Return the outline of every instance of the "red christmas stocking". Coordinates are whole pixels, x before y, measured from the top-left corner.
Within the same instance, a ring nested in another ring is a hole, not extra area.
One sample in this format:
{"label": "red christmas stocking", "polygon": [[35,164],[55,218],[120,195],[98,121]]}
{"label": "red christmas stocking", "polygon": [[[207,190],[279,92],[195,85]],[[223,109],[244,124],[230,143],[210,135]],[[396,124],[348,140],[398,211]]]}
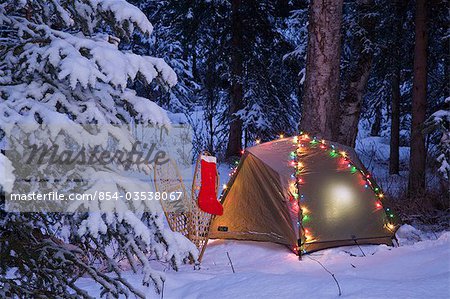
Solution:
{"label": "red christmas stocking", "polygon": [[223,208],[221,204],[217,199],[216,188],[217,179],[216,158],[211,156],[207,156],[201,155],[201,185],[199,194],[198,199],[198,204],[201,210],[208,213],[215,215],[223,215]]}

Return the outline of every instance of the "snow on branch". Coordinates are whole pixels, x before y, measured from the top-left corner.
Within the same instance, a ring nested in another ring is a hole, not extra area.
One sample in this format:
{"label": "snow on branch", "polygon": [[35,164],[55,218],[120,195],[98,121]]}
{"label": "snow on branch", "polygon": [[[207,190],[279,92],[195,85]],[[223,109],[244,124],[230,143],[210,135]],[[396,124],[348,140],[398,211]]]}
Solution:
{"label": "snow on branch", "polygon": [[[32,0],[25,1],[5,0],[0,5],[0,26],[2,42],[0,49],[0,149],[5,149],[2,138],[15,134],[35,140],[44,135],[41,131],[48,130],[46,140],[61,144],[69,140],[79,147],[91,148],[99,145],[105,148],[112,141],[129,151],[134,139],[131,132],[119,129],[120,125],[128,125],[137,123],[167,125],[169,120],[165,111],[154,102],[136,94],[132,87],[135,82],[157,83],[159,87],[170,88],[177,83],[176,74],[163,59],[140,55],[122,49],[121,40],[127,41],[136,32],[146,35],[151,34],[153,27],[144,14],[136,7],[123,0]],[[106,252],[114,249],[114,257],[104,256],[97,258],[106,263],[109,274],[102,273],[76,255],[71,255],[69,263],[86,272],[104,288],[105,294],[115,296],[133,294],[144,297],[140,291],[132,287],[120,274],[116,259],[125,257],[135,270],[140,263],[144,286],[154,285],[158,291],[164,279],[163,274],[152,269],[149,260],[156,259],[169,263],[175,269],[188,258],[195,259],[199,256],[194,245],[181,235],[173,232],[164,226],[162,209],[159,204],[143,207],[141,202],[127,203],[135,207],[129,210],[123,201],[105,202],[86,202],[88,213],[76,213],[51,219],[51,223],[70,224],[70,240],[83,247],[87,253],[94,255],[99,251]],[[70,180],[82,176],[83,182],[88,182],[77,192],[110,191],[150,191],[150,185],[114,169],[88,166],[81,173],[78,165],[64,171],[57,168],[51,169],[51,175],[61,181],[68,182],[60,191],[66,192],[71,191]],[[51,215],[36,213],[36,220],[6,213],[0,204],[0,225],[9,228],[11,236],[17,233],[23,223],[29,223],[30,229],[53,230],[47,223]],[[77,294],[84,296],[83,291],[75,286],[76,277],[63,280],[51,270],[42,269],[50,279],[49,285],[42,286],[43,290],[59,289],[66,295],[68,289],[75,290]],[[0,184],[5,191],[12,191],[13,163],[0,152]],[[28,271],[17,271],[16,277],[0,282],[0,297],[2,286],[11,286],[19,296],[29,291],[24,286],[14,287],[13,280],[27,277]],[[47,264],[58,268],[59,258],[67,254],[61,246],[51,246],[52,257],[46,260]],[[20,260],[13,260],[0,266],[0,272],[21,267]],[[39,277],[28,277],[29,290],[36,286],[40,290]],[[92,133],[84,125],[96,124],[100,129]],[[29,174],[36,177],[44,170],[38,167]],[[32,191],[44,188],[42,184],[29,186]],[[41,240],[37,240],[33,246],[47,245]],[[73,213],[80,207],[79,203],[71,207]],[[13,245],[6,244],[5,250],[14,250]],[[50,181],[45,188],[55,189]],[[35,264],[34,257],[30,257],[29,264]]]}

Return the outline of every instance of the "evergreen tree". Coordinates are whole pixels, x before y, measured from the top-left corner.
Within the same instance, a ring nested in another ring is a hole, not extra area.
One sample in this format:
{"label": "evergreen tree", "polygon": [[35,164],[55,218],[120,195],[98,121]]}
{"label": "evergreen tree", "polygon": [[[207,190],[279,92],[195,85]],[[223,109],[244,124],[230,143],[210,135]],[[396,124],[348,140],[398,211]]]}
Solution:
{"label": "evergreen tree", "polygon": [[440,135],[438,147],[439,153],[437,160],[439,162],[439,166],[438,170],[446,182],[449,194],[450,194],[450,97],[445,100],[442,109],[435,112],[429,117],[425,123],[425,133],[431,133],[437,131]]}
{"label": "evergreen tree", "polygon": [[[148,84],[157,81],[160,89],[175,85],[177,78],[173,70],[160,58],[139,55],[122,49],[122,43],[129,44],[131,36],[136,32],[147,37],[152,33],[153,27],[141,11],[125,1],[19,1],[11,0],[0,3],[0,24],[2,28],[2,43],[0,47],[0,136],[25,133],[21,131],[22,125],[38,125],[48,131],[49,136],[56,139],[62,135],[85,147],[105,146],[111,138],[129,149],[134,138],[111,125],[135,123],[167,125],[168,118],[164,110],[148,99],[139,96],[129,86],[138,79]],[[76,286],[76,281],[84,274],[91,276],[102,288],[104,294],[116,297],[135,295],[145,299],[145,293],[130,284],[121,274],[121,270],[117,263],[118,258],[126,258],[135,272],[142,272],[144,286],[154,285],[158,292],[163,286],[164,274],[151,268],[150,259],[164,260],[176,269],[187,257],[197,258],[196,248],[188,240],[164,227],[160,205],[150,205],[146,211],[134,212],[121,210],[118,202],[109,212],[101,212],[105,206],[97,201],[90,203],[88,208],[90,212],[67,215],[44,213],[5,213],[3,200],[0,209],[0,250],[2,257],[1,265],[0,297],[46,297],[65,298],[89,295]],[[78,176],[88,183],[84,190],[130,191],[134,188],[149,188],[104,167],[101,171],[91,168],[81,174],[76,169],[59,174],[62,181]],[[11,191],[11,162],[0,153],[0,166],[7,168],[9,175],[0,181],[5,191]],[[59,226],[70,227],[68,239],[74,246],[68,248],[56,232]],[[90,256],[105,263],[105,273],[88,262]],[[100,131],[91,133],[80,125],[96,124]],[[4,276],[12,269],[16,270],[12,275]],[[38,176],[40,170],[35,168],[33,175]],[[114,248],[114,256],[107,255]]]}

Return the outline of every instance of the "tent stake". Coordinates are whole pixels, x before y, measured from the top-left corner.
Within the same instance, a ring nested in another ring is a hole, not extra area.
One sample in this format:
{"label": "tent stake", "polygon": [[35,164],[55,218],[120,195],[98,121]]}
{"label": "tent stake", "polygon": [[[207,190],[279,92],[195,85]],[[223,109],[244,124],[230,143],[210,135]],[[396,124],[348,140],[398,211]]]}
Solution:
{"label": "tent stake", "polygon": [[299,260],[300,262],[302,259],[302,244],[301,239],[298,239],[297,242],[297,252]]}
{"label": "tent stake", "polygon": [[364,257],[366,256],[364,252],[358,243],[354,235],[353,238],[353,239],[355,243],[358,247],[362,253]]}
{"label": "tent stake", "polygon": [[228,252],[226,252],[228,258],[230,262],[230,263],[233,273],[235,273],[235,271],[232,261]]}

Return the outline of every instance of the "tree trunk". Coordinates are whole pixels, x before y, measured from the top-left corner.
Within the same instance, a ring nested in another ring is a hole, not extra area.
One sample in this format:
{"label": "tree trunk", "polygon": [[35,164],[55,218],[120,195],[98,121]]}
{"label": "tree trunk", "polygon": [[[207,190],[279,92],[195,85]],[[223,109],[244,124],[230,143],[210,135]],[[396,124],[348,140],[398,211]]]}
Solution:
{"label": "tree trunk", "polygon": [[[392,95],[391,108],[391,125],[390,148],[389,171],[390,174],[399,174],[399,151],[400,133],[399,135],[400,127],[400,102],[401,98],[400,89],[400,71],[398,67],[393,71],[391,82]],[[398,64],[398,61],[394,62]]]}
{"label": "tree trunk", "polygon": [[410,197],[425,191],[425,173],[426,157],[425,140],[422,129],[426,114],[427,75],[427,11],[426,0],[416,0],[415,23],[415,36],[414,59],[414,74],[413,83],[412,106],[411,138],[410,145],[411,149],[410,154],[410,163],[409,184],[408,188]]}
{"label": "tree trunk", "polygon": [[392,65],[391,84],[391,121],[390,148],[389,171],[390,174],[399,174],[399,157],[400,135],[400,110],[401,98],[400,87],[401,83],[400,72],[401,66],[400,64],[402,60],[401,56],[401,52],[403,37],[402,27],[406,16],[406,7],[408,3],[408,0],[396,0],[394,3],[395,7],[395,11],[393,24],[392,28],[395,33],[396,31],[396,37],[392,44],[393,52],[391,64]]}
{"label": "tree trunk", "polygon": [[364,44],[367,39],[370,39],[370,35],[373,31],[374,27],[374,20],[372,12],[374,4],[372,0],[359,0],[357,9],[360,16],[358,24],[366,33],[357,39],[355,45],[358,52],[358,56],[356,64],[350,70],[350,75],[343,92],[342,101],[340,105],[340,111],[336,125],[337,129],[333,139],[340,143],[351,147],[355,146],[356,139],[358,131],[358,126],[361,112],[361,108],[365,91],[372,67],[373,55],[373,51],[367,50]]}
{"label": "tree trunk", "polygon": [[335,139],[335,140],[340,143],[354,148],[358,131],[358,127],[361,111],[361,107],[365,90],[367,85],[372,64],[373,56],[372,52],[369,53],[365,52],[360,54],[360,57],[356,65],[355,69],[352,70],[352,74],[345,92],[341,105],[339,121],[337,125],[339,126],[339,130]]}
{"label": "tree trunk", "polygon": [[197,54],[196,43],[195,41],[193,45],[192,60],[192,76],[194,80],[194,81],[198,82],[199,80],[199,75],[197,65]]}
{"label": "tree trunk", "polygon": [[342,8],[343,4],[343,0],[312,0],[309,9],[309,30],[306,70],[305,90],[302,107],[302,116],[300,124],[300,128],[313,135],[317,135],[330,140],[333,136],[333,128],[337,115],[337,111],[339,100],[339,92],[340,80],[339,71],[340,67],[341,39]]}
{"label": "tree trunk", "polygon": [[372,123],[371,131],[370,135],[373,136],[380,136],[381,127],[382,121],[382,103],[380,102],[378,102],[374,109],[375,111],[375,117],[373,125]]}
{"label": "tree trunk", "polygon": [[242,32],[240,11],[241,0],[232,0],[232,20],[231,28],[232,34],[231,73],[231,94],[230,113],[231,120],[229,138],[226,151],[226,157],[239,156],[242,146],[242,120],[234,114],[241,109],[242,105],[243,96],[242,75],[243,71],[242,44]]}
{"label": "tree trunk", "polygon": [[214,121],[214,113],[215,109],[214,104],[214,93],[212,89],[212,87],[208,87],[208,103],[207,110],[208,108],[207,114],[208,128],[209,132],[208,149],[209,153],[210,153],[214,155],[215,154],[214,147],[214,124],[213,119]]}

